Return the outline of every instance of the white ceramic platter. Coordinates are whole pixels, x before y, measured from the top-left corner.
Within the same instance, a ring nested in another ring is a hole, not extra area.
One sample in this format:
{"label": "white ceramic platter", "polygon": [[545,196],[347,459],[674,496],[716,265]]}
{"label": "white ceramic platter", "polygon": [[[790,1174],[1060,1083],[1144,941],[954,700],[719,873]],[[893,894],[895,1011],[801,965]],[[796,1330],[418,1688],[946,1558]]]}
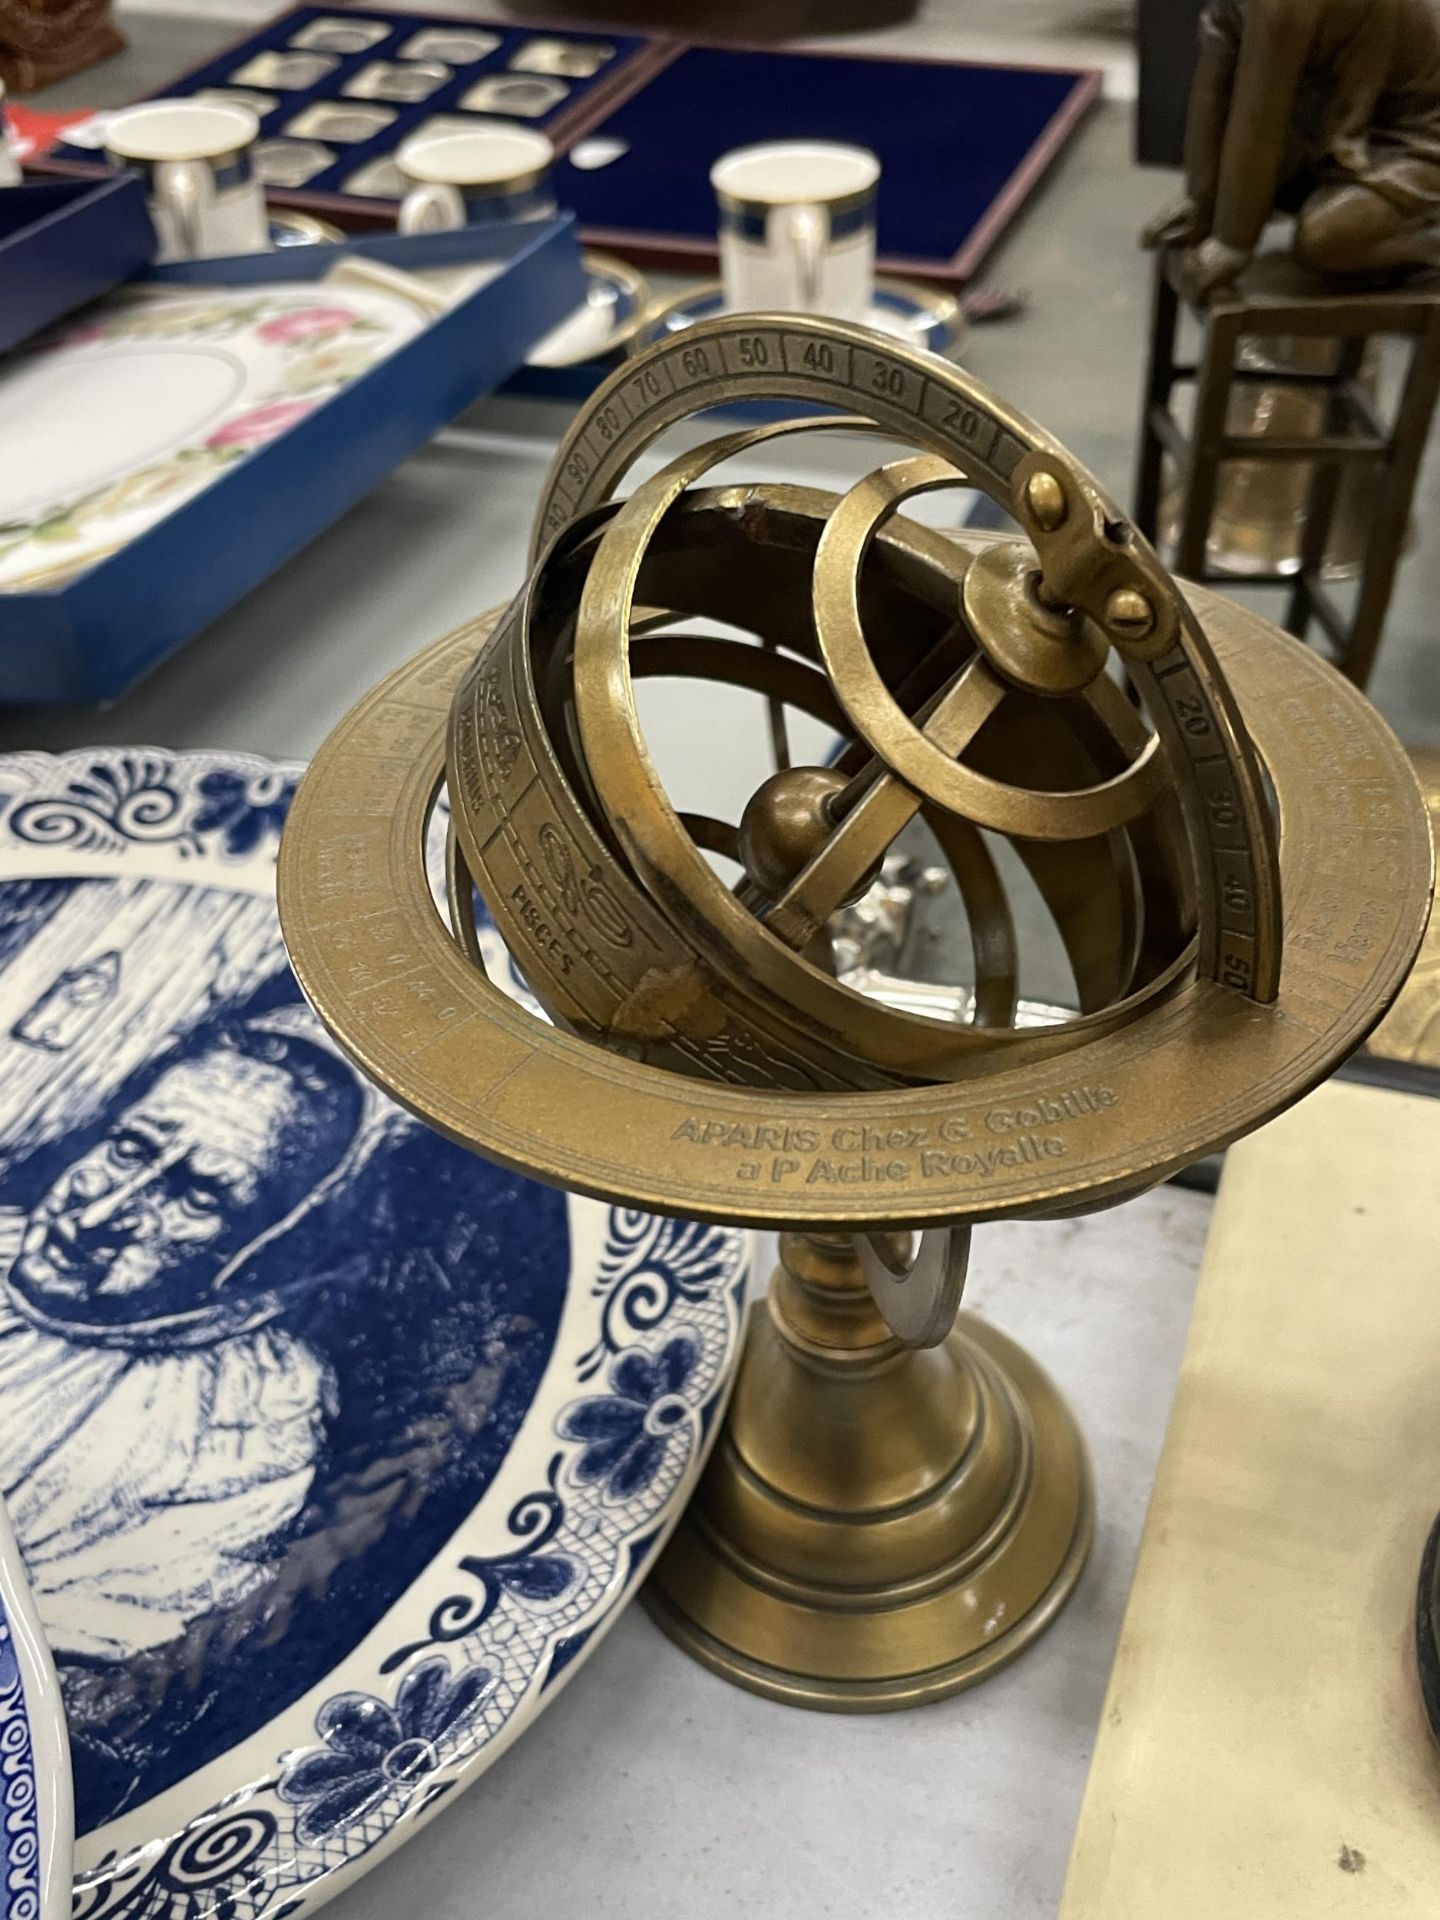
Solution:
{"label": "white ceramic platter", "polygon": [[[734,1360],[749,1255],[743,1236],[567,1198],[471,1159],[374,1094],[332,1046],[297,995],[272,903],[275,850],[295,773],[246,756],[109,749],[0,761],[0,1477],[69,1716],[76,1799],[75,1920],[288,1920],[364,1870],[481,1773],[545,1706],[626,1601],[687,1495],[714,1430]],[[491,977],[507,977],[492,934]]]}
{"label": "white ceramic platter", "polygon": [[57,1674],[34,1602],[19,1546],[4,1508],[0,1504],[0,1920],[66,1920],[71,1904],[73,1813],[67,1731]]}
{"label": "white ceramic platter", "polygon": [[0,367],[0,577],[0,589],[37,584],[58,570],[75,571],[136,537],[258,447],[272,440],[415,334],[426,322],[419,307],[390,293],[297,284],[193,293],[155,285],[111,298]]}

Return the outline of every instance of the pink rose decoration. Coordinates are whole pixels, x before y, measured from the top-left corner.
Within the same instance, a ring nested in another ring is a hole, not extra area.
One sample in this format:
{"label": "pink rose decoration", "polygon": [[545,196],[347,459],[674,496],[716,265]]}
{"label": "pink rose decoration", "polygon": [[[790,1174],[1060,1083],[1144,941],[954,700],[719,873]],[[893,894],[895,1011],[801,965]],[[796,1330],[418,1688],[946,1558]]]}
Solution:
{"label": "pink rose decoration", "polygon": [[206,445],[213,448],[232,446],[246,447],[259,445],[274,438],[312,410],[315,403],[307,400],[276,401],[237,416],[224,424],[208,437]]}
{"label": "pink rose decoration", "polygon": [[320,306],[293,311],[262,323],[257,329],[258,337],[268,343],[284,345],[324,337],[347,330],[354,324],[355,314],[349,309]]}
{"label": "pink rose decoration", "polygon": [[68,329],[60,328],[36,341],[31,350],[36,353],[55,353],[86,345],[106,337],[108,329],[104,322],[92,322]]}

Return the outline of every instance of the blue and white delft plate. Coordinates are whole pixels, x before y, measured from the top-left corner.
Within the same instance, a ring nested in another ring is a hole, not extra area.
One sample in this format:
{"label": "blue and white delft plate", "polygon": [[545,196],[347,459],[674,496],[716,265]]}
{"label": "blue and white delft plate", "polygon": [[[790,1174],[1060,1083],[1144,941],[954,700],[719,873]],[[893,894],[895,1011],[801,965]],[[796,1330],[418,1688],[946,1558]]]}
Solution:
{"label": "blue and white delft plate", "polygon": [[[910,345],[953,358],[965,328],[958,298],[941,290],[889,275],[876,278],[867,324]],[[716,280],[691,286],[667,302],[650,308],[630,350],[637,351],[703,320],[712,319],[725,311],[722,289]]]}
{"label": "blue and white delft plate", "polygon": [[76,1920],[281,1920],[317,1903],[415,1830],[522,1732],[617,1614],[685,1500],[715,1427],[735,1358],[749,1250],[742,1236],[573,1199],[495,1170],[444,1142],[374,1093],[337,1053],[297,995],[273,911],[274,852],[296,773],[246,756],[112,749],[0,761],[0,1476],[65,1699],[74,1767]]}
{"label": "blue and white delft plate", "polygon": [[29,1587],[28,1576],[4,1508],[0,1504],[0,1920],[66,1920],[71,1906],[73,1814],[68,1740],[58,1678]]}

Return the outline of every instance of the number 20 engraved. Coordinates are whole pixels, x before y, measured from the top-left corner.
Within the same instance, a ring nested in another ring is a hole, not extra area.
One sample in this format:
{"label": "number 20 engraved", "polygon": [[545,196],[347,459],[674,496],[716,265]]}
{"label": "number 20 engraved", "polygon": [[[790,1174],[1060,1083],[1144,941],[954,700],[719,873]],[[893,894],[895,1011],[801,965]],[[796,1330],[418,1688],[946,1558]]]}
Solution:
{"label": "number 20 engraved", "polygon": [[1204,702],[1197,696],[1180,696],[1174,703],[1174,711],[1181,727],[1191,737],[1207,736],[1212,730]]}

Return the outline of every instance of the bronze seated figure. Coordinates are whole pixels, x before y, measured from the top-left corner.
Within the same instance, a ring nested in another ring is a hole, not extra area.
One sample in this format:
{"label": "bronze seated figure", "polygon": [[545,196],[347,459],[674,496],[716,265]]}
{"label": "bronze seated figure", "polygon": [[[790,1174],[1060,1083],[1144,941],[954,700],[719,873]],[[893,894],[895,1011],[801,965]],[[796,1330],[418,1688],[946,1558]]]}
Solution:
{"label": "bronze seated figure", "polygon": [[1184,292],[1197,303],[1234,284],[1252,257],[1268,221],[1278,212],[1295,215],[1292,251],[1300,265],[1319,274],[1387,280],[1418,270],[1440,270],[1440,14],[1432,0],[1207,0],[1186,131],[1187,198],[1145,231],[1146,245],[1185,247]]}

